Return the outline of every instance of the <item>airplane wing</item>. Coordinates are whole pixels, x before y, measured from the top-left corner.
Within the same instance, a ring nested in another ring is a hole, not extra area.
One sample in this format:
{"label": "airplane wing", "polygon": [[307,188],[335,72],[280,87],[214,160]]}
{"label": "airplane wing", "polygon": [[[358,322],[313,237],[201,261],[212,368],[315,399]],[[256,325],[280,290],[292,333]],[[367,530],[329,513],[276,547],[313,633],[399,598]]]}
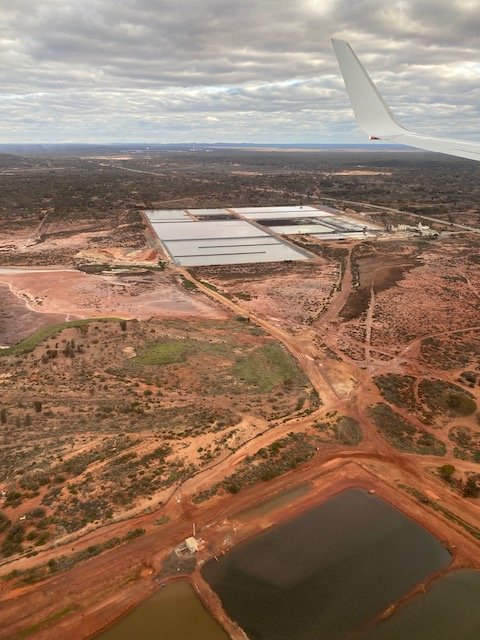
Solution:
{"label": "airplane wing", "polygon": [[418,134],[407,129],[398,123],[348,42],[333,39],[332,42],[334,49],[358,125],[372,139],[384,139],[392,142],[478,161],[480,161],[480,143],[471,142],[455,139],[435,137]]}

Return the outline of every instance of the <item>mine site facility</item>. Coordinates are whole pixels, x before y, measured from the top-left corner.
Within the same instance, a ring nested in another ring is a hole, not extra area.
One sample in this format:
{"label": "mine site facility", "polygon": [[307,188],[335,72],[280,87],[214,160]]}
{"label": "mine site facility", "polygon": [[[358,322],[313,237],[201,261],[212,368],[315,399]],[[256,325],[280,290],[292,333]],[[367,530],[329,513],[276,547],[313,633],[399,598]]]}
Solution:
{"label": "mine site facility", "polygon": [[287,207],[243,207],[224,209],[198,209],[145,211],[145,215],[172,261],[179,265],[196,266],[284,261],[291,260],[308,260],[311,255],[283,237],[290,235],[308,235],[328,241],[348,238],[369,237],[382,231],[381,227],[349,218],[331,207],[301,206]]}

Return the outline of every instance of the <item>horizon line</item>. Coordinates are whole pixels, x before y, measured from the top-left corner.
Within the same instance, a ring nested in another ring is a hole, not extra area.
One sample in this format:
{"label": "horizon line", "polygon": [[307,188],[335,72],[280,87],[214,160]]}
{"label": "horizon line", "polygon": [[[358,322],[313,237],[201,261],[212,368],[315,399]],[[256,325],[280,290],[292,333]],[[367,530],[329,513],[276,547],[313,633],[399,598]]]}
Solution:
{"label": "horizon line", "polygon": [[318,142],[314,143],[296,142],[281,143],[257,142],[198,142],[194,141],[188,142],[155,142],[121,141],[99,142],[82,142],[78,141],[58,142],[31,142],[23,141],[21,142],[8,142],[0,143],[0,148],[8,147],[31,146],[116,146],[122,145],[127,146],[156,147],[192,147],[192,149],[207,147],[257,147],[369,147],[372,149],[380,147],[389,147],[408,148],[403,145],[394,143],[384,142],[377,143],[367,142]]}

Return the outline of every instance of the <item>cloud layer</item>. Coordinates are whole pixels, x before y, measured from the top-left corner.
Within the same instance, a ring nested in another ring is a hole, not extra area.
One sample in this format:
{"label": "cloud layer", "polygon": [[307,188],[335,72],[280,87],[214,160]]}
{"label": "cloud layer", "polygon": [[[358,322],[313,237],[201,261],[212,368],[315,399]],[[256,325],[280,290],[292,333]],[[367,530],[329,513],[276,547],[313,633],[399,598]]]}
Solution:
{"label": "cloud layer", "polygon": [[130,141],[171,142],[207,141],[296,142],[362,142],[366,138],[355,126],[330,43],[331,36],[349,40],[401,121],[427,132],[471,136],[480,131],[480,0],[354,0],[236,0],[101,0],[0,0],[0,142]]}

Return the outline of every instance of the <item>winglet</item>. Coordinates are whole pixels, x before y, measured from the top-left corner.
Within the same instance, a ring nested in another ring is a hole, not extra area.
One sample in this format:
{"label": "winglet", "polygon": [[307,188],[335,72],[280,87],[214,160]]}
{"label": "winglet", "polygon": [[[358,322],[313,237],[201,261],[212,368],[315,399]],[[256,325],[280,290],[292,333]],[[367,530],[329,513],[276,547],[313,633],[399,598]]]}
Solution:
{"label": "winglet", "polygon": [[344,41],[333,39],[332,43],[358,125],[372,139],[377,139],[405,133],[405,129],[398,123],[356,55],[348,43]]}
{"label": "winglet", "polygon": [[473,160],[480,161],[480,143],[476,142],[425,135],[410,131],[398,123],[349,44],[341,40],[332,40],[333,45],[350,99],[358,125],[363,129],[372,140],[385,139],[398,144],[403,144],[430,151],[443,153]]}

